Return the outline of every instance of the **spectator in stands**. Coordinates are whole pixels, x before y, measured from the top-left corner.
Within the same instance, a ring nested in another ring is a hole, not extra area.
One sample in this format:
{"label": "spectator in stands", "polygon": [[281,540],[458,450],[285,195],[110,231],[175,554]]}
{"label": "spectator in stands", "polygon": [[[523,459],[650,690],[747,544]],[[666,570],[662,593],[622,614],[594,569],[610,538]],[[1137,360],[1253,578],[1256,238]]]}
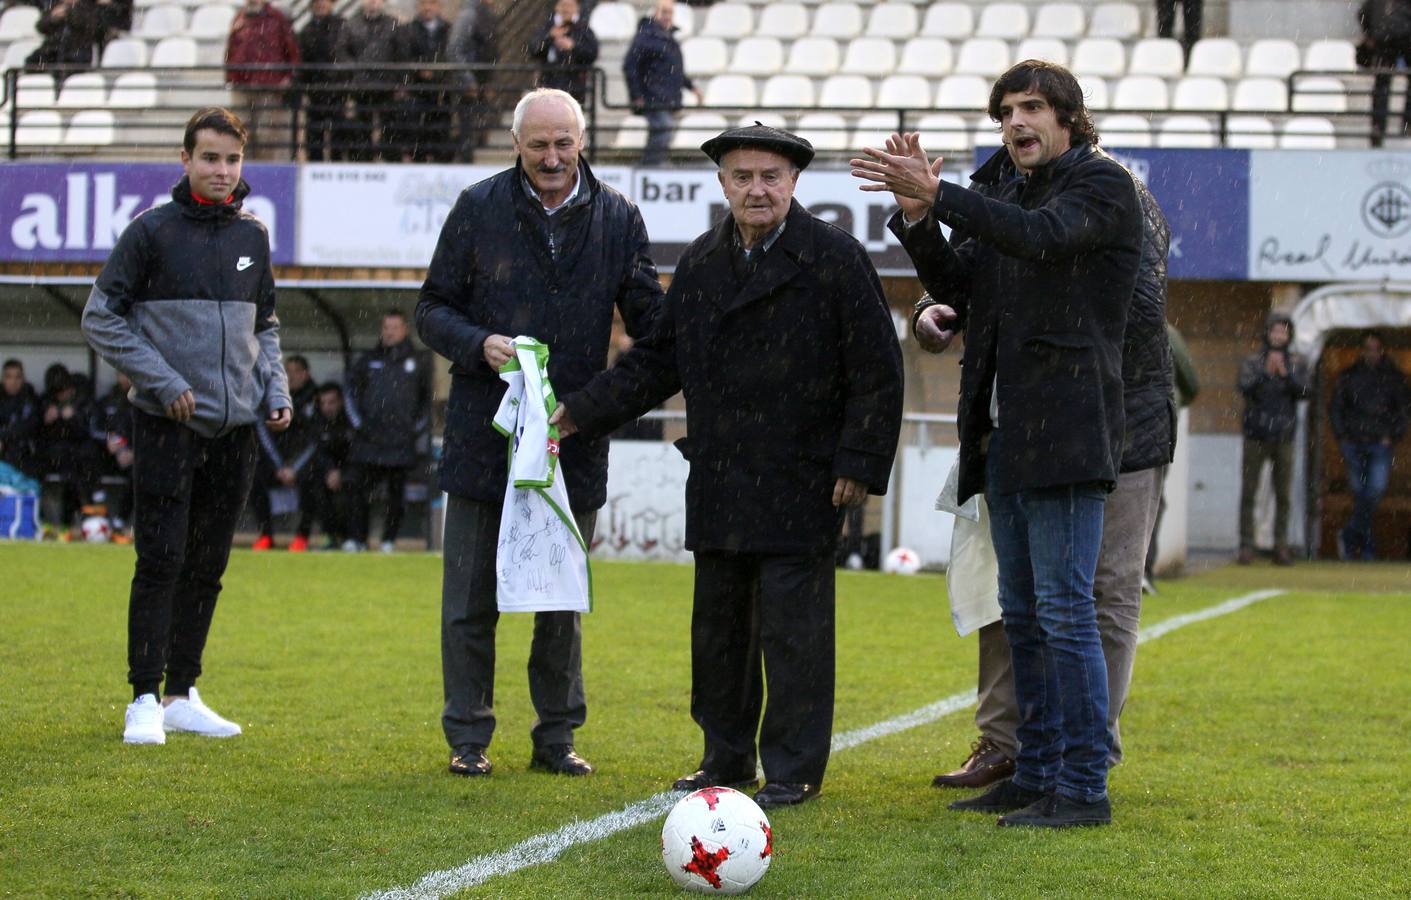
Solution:
{"label": "spectator in stands", "polygon": [[[458,145],[458,159],[463,162],[473,162],[476,149],[482,144],[489,130],[494,124],[498,108],[494,69],[478,68],[457,74]],[[493,65],[498,62],[498,40],[499,16],[495,0],[467,0],[451,30],[447,51],[449,62],[465,64]]]}
{"label": "spectator in stands", "polygon": [[327,538],[324,550],[337,549],[347,536],[348,507],[343,472],[355,432],[345,413],[342,387],[336,383],[328,381],[318,389],[317,409],[314,421],[317,445],[313,465],[318,477],[315,492],[318,501],[319,519]]}
{"label": "spectator in stands", "polygon": [[649,130],[641,162],[646,166],[659,166],[666,162],[675,124],[675,115],[682,105],[682,91],[689,88],[700,102],[701,94],[684,70],[682,51],[674,33],[675,0],[658,0],[653,16],[643,18],[623,63],[632,108],[646,118]]}
{"label": "spectator in stands", "polygon": [[557,0],[548,23],[529,45],[529,57],[544,64],[539,77],[539,86],[564,90],[581,104],[587,103],[592,80],[591,67],[598,57],[598,39],[588,24],[587,17],[581,14],[579,0]]}
{"label": "spectator in stands", "polygon": [[346,20],[340,32],[336,55],[338,62],[359,65],[352,79],[353,89],[350,95],[353,106],[353,118],[348,127],[347,158],[357,161],[400,160],[387,146],[396,112],[392,97],[398,76],[384,68],[394,60],[394,39],[399,20],[383,11],[385,0],[362,0],[361,10]]}
{"label": "spectator in stands", "polygon": [[233,86],[235,104],[244,114],[249,136],[247,158],[263,159],[287,157],[292,137],[288,90],[294,72],[285,65],[300,63],[299,45],[287,17],[266,0],[246,0],[245,5],[233,19],[226,49],[225,62],[230,66],[260,66],[255,69],[228,69],[227,80]]}
{"label": "spectator in stands", "polygon": [[1349,488],[1355,502],[1350,520],[1338,535],[1339,556],[1344,559],[1375,560],[1376,556],[1372,525],[1376,509],[1388,486],[1395,446],[1405,435],[1411,396],[1405,375],[1385,351],[1381,335],[1373,329],[1362,336],[1359,358],[1338,377],[1330,404],[1331,426],[1344,458]]}
{"label": "spectator in stands", "polygon": [[[401,73],[403,86],[400,97],[396,147],[403,161],[451,161],[455,148],[450,135],[451,113],[445,92],[451,73],[427,68]],[[451,29],[449,23],[440,16],[440,0],[416,0],[416,17],[398,28],[394,36],[394,61],[406,64],[441,64],[448,61],[447,48]]]}
{"label": "spectator in stands", "polygon": [[66,526],[71,524],[82,506],[89,501],[98,458],[97,447],[93,441],[90,428],[93,414],[93,397],[85,387],[86,379],[80,380],[61,364],[56,363],[47,368],[45,376],[45,393],[40,402],[40,419],[36,437],[39,466],[46,481],[59,483],[62,492],[61,523]]}
{"label": "spectator in stands", "polygon": [[[1203,27],[1203,12],[1204,0],[1181,0],[1183,33],[1181,41],[1187,60],[1194,44],[1201,39]],[[1157,26],[1158,36],[1164,38],[1174,38],[1176,0],[1156,0]]]}
{"label": "spectator in stands", "polygon": [[[342,83],[347,79],[344,72],[301,70],[297,79],[303,88],[306,101],[305,143],[306,159],[310,161],[342,160],[345,137],[343,127],[346,90]],[[300,58],[305,65],[334,63],[343,20],[333,12],[333,0],[310,0],[310,18],[298,35]]]}
{"label": "spectator in stands", "polygon": [[[496,372],[512,357],[512,340],[523,333],[550,345],[549,373],[556,391],[576,389],[605,364],[615,307],[634,336],[645,332],[662,294],[640,213],[628,198],[599,182],[581,156],[585,122],[580,105],[565,92],[541,89],[525,95],[516,106],[511,134],[517,154],[517,164],[464,190],[445,222],[417,306],[417,324],[424,343],[452,362],[452,387],[447,408],[440,485],[447,494],[442,611],[442,661],[446,703],[441,722],[451,750],[450,772],[467,776],[489,775],[492,765],[484,753],[495,728],[493,702],[496,607],[496,539],[508,474],[505,439],[488,426],[505,389]],[[588,775],[593,768],[573,751],[573,733],[587,717],[581,669],[581,625],[576,612],[537,612],[529,666],[530,695],[539,719],[532,730],[534,767],[574,775]],[[560,459],[579,533],[590,538],[606,492],[608,444],[565,438]]]}
{"label": "spectator in stands", "polygon": [[131,31],[133,24],[133,0],[96,0],[99,9],[102,34],[100,38],[100,55],[102,47],[106,45],[108,40],[118,37],[124,32]]}
{"label": "spectator in stands", "polygon": [[7,359],[3,365],[3,372],[0,376],[0,460],[30,477],[36,477],[40,474],[37,465],[34,442],[40,419],[40,406],[38,397],[26,380],[23,365],[18,359]]}
{"label": "spectator in stands", "polygon": [[1293,322],[1287,314],[1275,312],[1268,316],[1262,349],[1243,360],[1238,379],[1238,386],[1245,399],[1242,427],[1243,434],[1238,563],[1245,566],[1252,561],[1254,544],[1254,500],[1266,461],[1272,464],[1272,481],[1276,504],[1274,528],[1275,564],[1287,566],[1294,563],[1288,543],[1291,480],[1293,475],[1293,441],[1297,424],[1297,402],[1309,398],[1310,386],[1307,362],[1302,355],[1288,350],[1294,336]]}
{"label": "spectator in stands", "polygon": [[[122,479],[122,487],[105,490],[101,502],[105,503],[115,531],[122,531],[130,518],[132,506],[133,424],[133,408],[129,398],[131,382],[126,374],[118,372],[114,385],[96,407],[93,433],[101,442],[103,450],[103,463],[99,470],[105,476]],[[101,499],[95,494],[95,503]]]}
{"label": "spectator in stands", "polygon": [[[1382,69],[1396,68],[1403,63],[1411,66],[1411,0],[1365,0],[1359,8],[1358,17],[1363,37],[1357,48],[1358,63],[1366,67]],[[1389,73],[1375,75],[1372,94],[1371,147],[1381,147],[1386,132],[1391,78]],[[1402,115],[1401,135],[1411,132],[1411,90],[1408,90]]]}
{"label": "spectator in stands", "polygon": [[97,46],[104,30],[98,5],[92,0],[55,0],[36,22],[36,30],[45,37],[38,48],[25,59],[26,69],[33,71],[54,71],[56,83],[60,83],[72,72],[93,68]]}
{"label": "spectator in stands", "polygon": [[[297,498],[299,517],[295,535],[289,546],[290,553],[308,551],[308,539],[318,511],[318,499],[316,495],[317,474],[312,463],[317,447],[314,417],[317,406],[317,388],[311,378],[307,358],[297,354],[286,357],[284,364],[292,406],[291,423],[283,432],[272,432],[260,423],[255,423],[260,452],[253,481],[251,500],[260,533],[252,550],[262,551],[274,548],[274,507],[272,492],[279,491],[282,498],[293,492]],[[288,511],[289,503],[280,503],[281,511]]]}
{"label": "spectator in stands", "polygon": [[407,318],[398,310],[389,310],[382,318],[379,345],[361,356],[346,373],[346,412],[356,431],[348,457],[347,479],[352,509],[349,537],[343,548],[349,552],[368,549],[371,492],[380,482],[387,485],[387,508],[382,530],[381,551],[393,553],[404,511],[404,492],[407,476],[418,460],[419,446],[429,424],[432,395],[432,375],[430,369],[418,355],[410,339]]}

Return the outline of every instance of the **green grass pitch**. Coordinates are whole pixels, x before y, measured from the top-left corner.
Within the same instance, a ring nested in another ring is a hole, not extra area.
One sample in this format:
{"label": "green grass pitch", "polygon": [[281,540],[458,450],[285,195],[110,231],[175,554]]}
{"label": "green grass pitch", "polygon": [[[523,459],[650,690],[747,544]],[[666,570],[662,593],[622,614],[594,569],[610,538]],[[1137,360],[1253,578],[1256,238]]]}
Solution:
{"label": "green grass pitch", "polygon": [[[439,722],[439,557],[235,552],[207,651],[202,693],[217,710],[243,724],[245,735],[225,742],[174,734],[164,747],[122,745],[129,547],[0,545],[0,897],[352,897],[401,886],[578,820],[592,819],[657,793],[698,761],[700,736],[688,715],[689,566],[597,563],[596,608],[584,624],[589,717],[577,746],[600,770],[587,780],[529,772],[528,616],[501,619],[494,776],[472,781],[449,776]],[[1266,587],[1288,592],[1225,616],[1189,625],[1141,647],[1123,730],[1129,760],[1112,773],[1114,827],[1055,834],[996,829],[991,818],[947,812],[944,804],[965,794],[932,789],[929,778],[963,759],[975,734],[969,710],[835,754],[819,801],[773,814],[778,855],[755,895],[763,897],[1404,897],[1411,893],[1411,571],[1404,565],[1316,565],[1221,570],[1164,584],[1142,613],[1148,625]],[[839,573],[837,733],[862,728],[974,687],[975,644],[953,634],[940,577]],[[465,896],[541,898],[676,895],[658,857],[660,819],[566,851],[557,861],[488,880]]]}

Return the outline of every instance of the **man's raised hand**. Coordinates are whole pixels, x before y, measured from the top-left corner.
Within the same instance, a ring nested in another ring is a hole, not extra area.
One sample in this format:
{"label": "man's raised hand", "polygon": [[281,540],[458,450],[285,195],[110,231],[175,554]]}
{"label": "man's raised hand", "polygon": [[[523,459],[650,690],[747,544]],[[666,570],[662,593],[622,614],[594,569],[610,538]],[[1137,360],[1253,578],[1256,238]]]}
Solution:
{"label": "man's raised hand", "polygon": [[925,215],[935,200],[939,187],[943,156],[930,161],[920,142],[919,132],[902,134],[894,133],[887,139],[885,151],[864,146],[863,153],[866,158],[855,158],[850,161],[852,175],[870,183],[859,186],[864,191],[891,191],[907,219],[913,222]]}
{"label": "man's raised hand", "polygon": [[937,304],[925,308],[917,317],[915,332],[918,343],[925,352],[939,353],[947,349],[955,335],[954,325],[957,315],[954,309],[944,304]]}

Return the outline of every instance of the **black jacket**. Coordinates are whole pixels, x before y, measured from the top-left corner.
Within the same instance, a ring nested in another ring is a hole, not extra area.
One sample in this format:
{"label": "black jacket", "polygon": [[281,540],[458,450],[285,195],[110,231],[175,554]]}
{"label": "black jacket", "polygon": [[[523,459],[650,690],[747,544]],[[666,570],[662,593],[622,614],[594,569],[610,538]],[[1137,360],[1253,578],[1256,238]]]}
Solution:
{"label": "black jacket", "polygon": [[[310,18],[298,34],[301,64],[331,64],[337,62],[337,47],[344,21],[334,13],[324,17]],[[298,82],[307,85],[323,85],[343,83],[349,80],[350,72],[300,70],[296,75]]]}
{"label": "black jacket", "polygon": [[345,413],[341,411],[331,419],[324,416],[321,411],[316,413],[312,425],[315,435],[316,449],[312,463],[318,472],[325,475],[330,471],[342,469],[346,464],[355,435],[355,430]]}
{"label": "black jacket", "polygon": [[366,88],[387,86],[398,82],[397,74],[381,69],[380,64],[394,62],[394,39],[399,26],[396,18],[384,12],[370,17],[359,11],[349,16],[341,27],[336,47],[336,61],[342,63],[362,63],[367,67],[352,73],[352,80],[356,85]]}
{"label": "black jacket", "polygon": [[[606,366],[615,306],[621,313],[630,335],[641,337],[658,311],[661,289],[642,219],[635,205],[616,190],[600,184],[582,159],[578,171],[583,183],[577,198],[551,217],[527,193],[519,164],[465,189],[444,224],[415,312],[421,341],[452,361],[452,389],[447,407],[440,479],[443,490],[469,499],[499,502],[504,496],[507,474],[506,440],[491,425],[505,386],[482,356],[484,341],[493,334],[531,336],[550,346],[549,376],[559,396],[578,389]],[[606,500],[607,442],[573,436],[562,441],[561,458],[573,511],[582,513],[600,508]]]}
{"label": "black jacket", "polygon": [[1375,46],[1384,44],[1396,46],[1411,40],[1411,0],[1365,0],[1358,9],[1359,24],[1364,35]]}
{"label": "black jacket", "polygon": [[0,460],[29,475],[34,476],[34,438],[40,422],[39,400],[32,387],[25,382],[17,394],[12,396],[0,391]]}
{"label": "black jacket", "polygon": [[26,60],[27,65],[38,67],[50,65],[92,67],[103,25],[100,7],[92,0],[78,0],[67,8],[63,16],[56,17],[52,5],[36,23],[36,30],[45,36],[44,41]]}
{"label": "black jacket", "polygon": [[1246,400],[1242,423],[1243,436],[1254,440],[1286,442],[1293,439],[1297,423],[1297,403],[1310,396],[1310,383],[1307,363],[1303,356],[1285,348],[1287,375],[1270,375],[1266,370],[1266,360],[1271,349],[1267,341],[1268,328],[1279,321],[1288,325],[1290,348],[1293,342],[1294,330],[1291,319],[1284,313],[1270,313],[1267,320],[1263,348],[1243,361],[1238,378],[1238,387]]}
{"label": "black jacket", "polygon": [[[418,19],[399,25],[394,36],[394,61],[400,63],[442,64],[449,61],[447,50],[451,28],[450,23],[438,18],[434,32],[425,21]],[[419,71],[405,72],[402,76],[404,82],[415,84],[438,84],[446,82],[450,79],[451,72],[431,70],[428,77],[423,77]]]}
{"label": "black jacket", "polygon": [[[966,333],[958,414],[960,437],[960,500],[990,488],[1002,493],[1088,482],[1114,484],[1121,464],[1124,429],[1121,347],[1141,260],[1142,212],[1130,172],[1088,144],[1077,145],[1027,178],[1014,178],[994,199],[943,180],[929,215],[908,230],[899,211],[888,224],[913,260],[922,283],[933,298],[958,310]],[[1001,435],[996,462],[997,484],[987,484],[984,438],[991,433],[990,400],[997,382]],[[942,235],[939,222],[964,231],[970,237],[953,249]]]}
{"label": "black jacket", "polygon": [[1360,358],[1338,377],[1329,408],[1332,431],[1338,439],[1361,443],[1374,443],[1388,438],[1394,443],[1400,440],[1407,430],[1408,405],[1411,401],[1411,394],[1404,374],[1389,356],[1384,356],[1380,364],[1373,368]]}
{"label": "black jacket", "polygon": [[820,220],[794,202],[784,229],[750,276],[740,273],[734,220],[729,217],[691,243],[683,253],[669,289],[662,316],[649,335],[580,392],[561,395],[576,424],[588,434],[604,434],[682,390],[686,401],[688,437],[677,444],[691,466],[686,492],[686,548],[696,551],[808,554],[826,551],[834,545],[842,511],[831,504],[837,477],[857,479],[873,494],[886,493],[901,422],[903,387],[900,348],[879,280],[865,250],[852,236]]}
{"label": "black jacket", "polygon": [[528,52],[531,59],[544,64],[539,80],[540,86],[564,90],[584,103],[592,76],[591,70],[573,71],[576,67],[592,66],[596,62],[599,50],[597,37],[588,25],[587,15],[581,15],[571,25],[567,36],[574,41],[574,48],[566,53],[557,51],[550,34],[554,26],[554,17],[550,19],[528,46]]}
{"label": "black jacket", "polygon": [[379,466],[410,467],[416,462],[420,437],[429,425],[432,396],[432,374],[427,360],[419,356],[409,339],[390,347],[379,344],[359,357],[345,375],[345,411],[357,432],[350,453],[350,462]]}
{"label": "black jacket", "polygon": [[256,424],[258,442],[263,455],[273,469],[290,468],[297,472],[303,470],[309,464],[316,449],[316,426],[313,420],[317,410],[317,387],[310,379],[300,390],[291,392],[291,421],[289,427],[281,432],[271,433],[261,421]]}
{"label": "black jacket", "polygon": [[631,102],[634,107],[646,110],[676,110],[682,107],[682,90],[695,87],[685,71],[682,50],[674,34],[677,29],[666,30],[651,16],[640,21],[637,33],[624,59],[623,68]]}

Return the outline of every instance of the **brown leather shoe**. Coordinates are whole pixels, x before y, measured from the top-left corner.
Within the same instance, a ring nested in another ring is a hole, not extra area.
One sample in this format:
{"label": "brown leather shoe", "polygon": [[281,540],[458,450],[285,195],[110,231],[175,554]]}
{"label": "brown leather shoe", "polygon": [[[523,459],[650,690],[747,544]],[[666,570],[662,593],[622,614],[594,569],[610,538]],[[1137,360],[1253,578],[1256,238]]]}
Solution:
{"label": "brown leather shoe", "polygon": [[988,737],[983,736],[972,745],[972,753],[959,768],[951,772],[935,776],[932,783],[936,787],[976,788],[985,787],[1013,775],[1015,767],[1014,761]]}
{"label": "brown leather shoe", "polygon": [[1238,552],[1236,559],[1238,565],[1246,566],[1251,564],[1253,560],[1253,554],[1251,549],[1247,547],[1241,547]]}

